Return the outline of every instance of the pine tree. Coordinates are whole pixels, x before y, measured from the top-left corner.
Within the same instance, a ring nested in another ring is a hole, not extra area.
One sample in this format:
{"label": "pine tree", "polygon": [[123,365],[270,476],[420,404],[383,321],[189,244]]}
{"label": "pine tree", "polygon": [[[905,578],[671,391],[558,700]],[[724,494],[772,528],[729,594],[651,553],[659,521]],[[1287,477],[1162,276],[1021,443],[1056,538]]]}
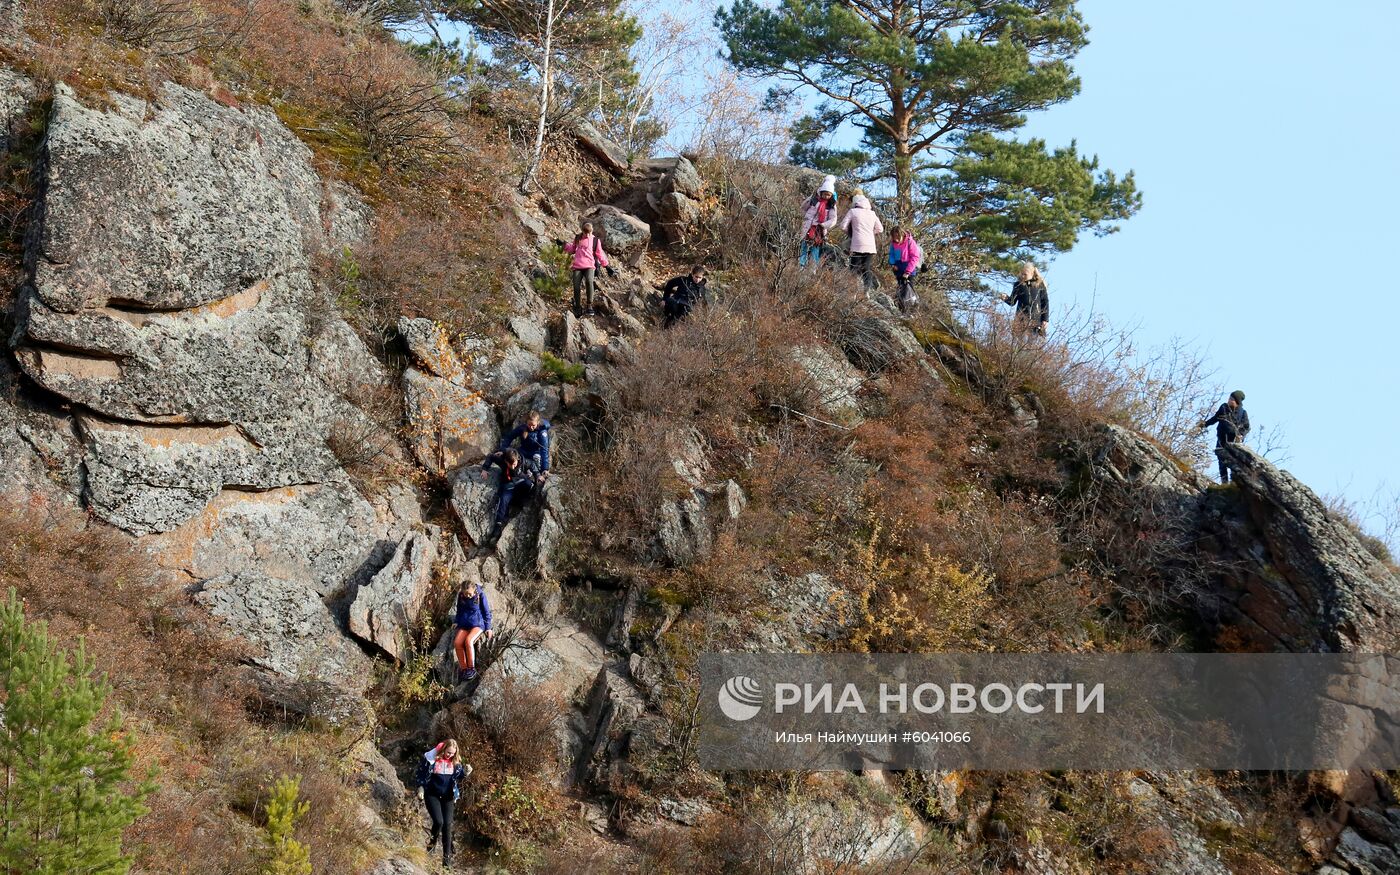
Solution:
{"label": "pine tree", "polygon": [[[1087,29],[1072,0],[782,0],[775,8],[750,0],[737,0],[715,16],[731,63],[740,73],[780,81],[769,101],[782,101],[802,89],[819,95],[824,102],[794,128],[794,161],[834,171],[849,171],[863,182],[893,180],[897,216],[902,222],[917,218],[954,223],[966,241],[999,258],[1067,249],[1084,229],[1107,234],[1113,222],[1130,217],[1142,203],[1131,173],[1120,179],[1107,172],[1096,175],[1097,159],[1080,159],[1072,147],[1050,154],[1042,141],[1017,142],[1000,137],[1025,125],[1026,115],[1071,99],[1081,88],[1070,62],[1087,42]],[[822,142],[849,122],[864,133],[860,149],[831,150]],[[1017,206],[998,223],[985,219],[1009,200]],[[1009,194],[1020,182],[1030,182],[1023,198]],[[915,196],[921,192],[926,200],[916,211]]]}
{"label": "pine tree", "polygon": [[309,810],[309,802],[298,802],[300,779],[284,775],[274,785],[266,810],[265,838],[268,846],[268,863],[264,870],[264,875],[311,875],[312,869],[309,856],[309,848],[293,837],[296,824]]}
{"label": "pine tree", "polygon": [[102,715],[110,689],[103,679],[93,679],[91,665],[81,643],[72,657],[50,641],[45,623],[26,621],[14,589],[0,609],[0,694],[3,698],[3,723],[0,727],[0,770],[4,770],[0,794],[0,871],[54,875],[126,873],[131,863],[121,850],[122,831],[146,811],[142,800],[154,789],[149,781],[132,780],[133,751],[117,714]]}

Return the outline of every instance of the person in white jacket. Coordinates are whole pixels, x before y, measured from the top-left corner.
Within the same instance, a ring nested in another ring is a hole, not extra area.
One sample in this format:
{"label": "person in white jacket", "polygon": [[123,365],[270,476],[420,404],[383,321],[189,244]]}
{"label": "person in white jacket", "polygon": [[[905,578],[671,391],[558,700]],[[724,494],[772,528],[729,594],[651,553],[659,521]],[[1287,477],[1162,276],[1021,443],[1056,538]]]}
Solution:
{"label": "person in white jacket", "polygon": [[884,232],[880,219],[871,207],[869,199],[863,194],[856,194],[852,200],[852,206],[845,214],[840,223],[840,227],[850,238],[850,268],[860,275],[867,289],[874,289],[878,284],[872,269],[877,247],[876,236]]}
{"label": "person in white jacket", "polygon": [[816,193],[803,204],[804,215],[799,256],[799,264],[804,266],[810,262],[814,264],[819,263],[826,250],[826,237],[831,228],[835,226],[837,219],[836,179],[834,175],[827,175]]}

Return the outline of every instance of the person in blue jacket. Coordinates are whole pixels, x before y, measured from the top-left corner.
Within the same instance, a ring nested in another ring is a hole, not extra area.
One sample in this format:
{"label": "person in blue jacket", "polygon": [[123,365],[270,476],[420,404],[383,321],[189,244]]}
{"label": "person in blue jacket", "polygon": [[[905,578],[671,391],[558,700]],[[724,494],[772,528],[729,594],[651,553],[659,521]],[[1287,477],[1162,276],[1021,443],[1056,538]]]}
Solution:
{"label": "person in blue jacket", "polygon": [[1216,453],[1218,457],[1220,478],[1223,485],[1231,481],[1231,471],[1226,454],[1222,450],[1230,444],[1241,443],[1250,430],[1250,423],[1248,415],[1243,406],[1245,394],[1242,390],[1234,390],[1213,416],[1199,423],[1199,428],[1204,429],[1213,424],[1217,426],[1217,444]]}
{"label": "person in blue jacket", "polygon": [[461,763],[457,742],[452,739],[447,739],[426,752],[419,763],[415,773],[418,797],[426,806],[432,826],[427,850],[431,853],[441,836],[444,867],[450,867],[453,848],[453,828],[454,804],[460,797],[460,784],[471,774],[472,766]]}
{"label": "person in blue jacket", "polygon": [[543,484],[545,477],[532,456],[527,457],[513,447],[489,456],[481,468],[481,479],[488,479],[491,466],[499,467],[502,473],[497,500],[494,525],[485,542],[493,545],[500,536],[513,508],[523,503],[533,495],[536,487]]}
{"label": "person in blue jacket", "polygon": [[531,410],[523,422],[504,436],[498,448],[497,454],[503,453],[518,441],[521,454],[527,458],[533,460],[540,473],[547,476],[550,468],[550,445],[551,425],[538,410]]}
{"label": "person in blue jacket", "polygon": [[455,613],[456,633],[454,639],[454,647],[458,668],[458,682],[469,681],[477,676],[475,665],[475,641],[484,634],[489,641],[494,635],[492,628],[492,613],[487,597],[476,581],[467,579],[457,593]]}

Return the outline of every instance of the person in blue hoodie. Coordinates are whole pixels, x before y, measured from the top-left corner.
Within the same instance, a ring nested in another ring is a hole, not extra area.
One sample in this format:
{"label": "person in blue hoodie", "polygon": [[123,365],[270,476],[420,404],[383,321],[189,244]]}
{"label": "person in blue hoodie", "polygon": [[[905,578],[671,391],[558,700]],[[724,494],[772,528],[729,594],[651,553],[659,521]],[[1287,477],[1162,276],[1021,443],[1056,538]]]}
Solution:
{"label": "person in blue hoodie", "polygon": [[493,528],[483,543],[491,546],[499,539],[513,508],[527,501],[534,493],[536,488],[544,483],[545,477],[532,457],[526,457],[513,447],[489,456],[481,468],[481,479],[487,479],[492,465],[501,469],[501,480],[498,494]]}
{"label": "person in blue hoodie", "polygon": [[415,772],[418,798],[425,803],[431,822],[431,836],[426,849],[431,853],[441,836],[444,868],[450,867],[453,850],[453,823],[455,802],[459,799],[461,784],[471,773],[472,767],[461,762],[457,742],[452,739],[447,739],[425,752]]}
{"label": "person in blue hoodie", "polygon": [[489,641],[493,637],[491,608],[484,591],[475,580],[465,580],[457,595],[455,615],[456,633],[454,637],[454,650],[457,661],[459,682],[470,681],[478,675],[475,666],[475,641],[484,634]]}
{"label": "person in blue hoodie", "polygon": [[541,474],[547,476],[550,468],[550,445],[551,425],[538,410],[531,410],[522,423],[518,425],[504,436],[494,457],[503,453],[518,441],[521,455],[533,461]]}

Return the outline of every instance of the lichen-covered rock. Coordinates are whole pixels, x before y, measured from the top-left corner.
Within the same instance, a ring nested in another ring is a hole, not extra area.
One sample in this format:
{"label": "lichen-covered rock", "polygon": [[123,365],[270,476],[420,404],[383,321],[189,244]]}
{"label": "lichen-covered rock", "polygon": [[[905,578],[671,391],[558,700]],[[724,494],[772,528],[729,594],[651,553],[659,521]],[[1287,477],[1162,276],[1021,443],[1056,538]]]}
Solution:
{"label": "lichen-covered rock", "polygon": [[309,585],[293,580],[274,578],[261,572],[242,572],[203,581],[194,592],[195,600],[228,625],[234,634],[253,645],[252,662],[270,676],[267,688],[278,702],[300,712],[309,712],[335,721],[343,720],[358,711],[358,697],[371,681],[370,659],[342,634],[329,608]]}
{"label": "lichen-covered rock", "polygon": [[394,660],[401,660],[408,654],[412,644],[411,636],[424,601],[431,589],[434,565],[439,552],[441,531],[437,526],[425,525],[416,527],[401,540],[387,564],[366,583],[360,586],[349,609],[348,623],[350,631],[362,640],[378,648]]}
{"label": "lichen-covered rock", "polygon": [[865,376],[845,359],[833,353],[826,346],[800,346],[792,350],[792,357],[808,378],[808,390],[814,411],[833,418],[844,423],[859,419],[860,413],[858,394],[865,384]]}
{"label": "lichen-covered rock", "polygon": [[423,467],[436,476],[442,477],[464,465],[477,461],[496,449],[500,439],[500,430],[493,410],[480,394],[440,377],[408,367],[403,376],[405,431],[415,457]]}
{"label": "lichen-covered rock", "polygon": [[442,324],[428,319],[401,317],[397,326],[400,335],[404,340],[415,364],[424,371],[460,386],[466,385],[467,372],[452,345],[450,335]]}
{"label": "lichen-covered rock", "polygon": [[651,228],[646,222],[611,205],[597,205],[582,217],[593,224],[596,232],[601,239],[606,251],[622,257],[634,265],[650,244],[651,238]]}
{"label": "lichen-covered rock", "polygon": [[478,466],[471,466],[458,471],[453,479],[451,505],[453,511],[468,536],[474,544],[481,544],[494,526],[496,499],[499,491],[501,474],[498,468],[483,469]]}
{"label": "lichen-covered rock", "polygon": [[590,123],[585,120],[580,120],[575,123],[575,133],[578,144],[606,169],[616,174],[624,173],[628,168],[630,161],[625,150],[600,132]]}
{"label": "lichen-covered rock", "polygon": [[484,391],[492,398],[502,403],[520,389],[538,378],[542,365],[540,356],[526,349],[516,348],[508,351],[496,361],[491,363],[485,370],[481,384]]}

